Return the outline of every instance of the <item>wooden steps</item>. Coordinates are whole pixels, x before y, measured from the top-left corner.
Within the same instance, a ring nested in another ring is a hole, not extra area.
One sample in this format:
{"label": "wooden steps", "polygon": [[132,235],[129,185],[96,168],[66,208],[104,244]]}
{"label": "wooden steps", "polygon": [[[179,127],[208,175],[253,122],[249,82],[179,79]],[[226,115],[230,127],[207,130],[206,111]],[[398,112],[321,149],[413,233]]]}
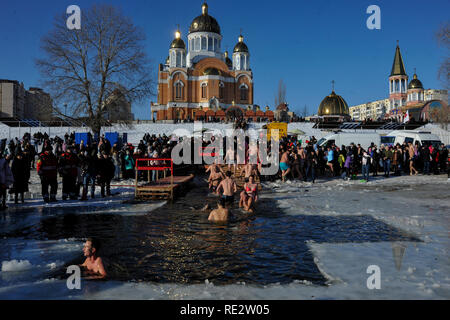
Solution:
{"label": "wooden steps", "polygon": [[190,182],[195,176],[191,174],[190,176],[173,176],[173,182],[171,177],[167,177],[154,182],[146,183],[141,185],[137,185],[135,191],[135,198],[138,200],[166,200],[168,199],[173,200],[176,191],[183,188],[183,186]]}

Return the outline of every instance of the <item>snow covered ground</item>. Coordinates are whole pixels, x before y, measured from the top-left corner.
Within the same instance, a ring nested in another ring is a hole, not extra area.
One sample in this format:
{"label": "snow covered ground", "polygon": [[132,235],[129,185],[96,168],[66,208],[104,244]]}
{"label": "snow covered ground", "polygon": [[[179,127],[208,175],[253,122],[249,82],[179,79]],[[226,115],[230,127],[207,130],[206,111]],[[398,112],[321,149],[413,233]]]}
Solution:
{"label": "snow covered ground", "polygon": [[[51,240],[46,239],[36,240],[4,237],[0,242],[2,248],[0,255],[0,299],[195,299],[413,299],[450,299],[450,218],[450,182],[443,176],[392,177],[388,179],[379,177],[369,182],[333,180],[320,180],[315,184],[294,181],[265,183],[263,197],[274,200],[280,210],[280,214],[333,219],[338,224],[341,218],[349,219],[361,217],[368,221],[380,221],[418,240],[416,241],[397,241],[393,233],[392,241],[387,239],[365,242],[346,240],[347,235],[343,234],[333,240],[316,242],[312,240],[306,243],[313,254],[315,262],[324,277],[328,280],[326,286],[314,285],[305,281],[295,281],[289,284],[272,284],[264,286],[250,285],[243,283],[223,286],[208,282],[194,285],[120,282],[82,282],[82,290],[68,290],[65,281],[47,276],[51,271],[80,256],[82,243],[73,239]],[[119,195],[106,201],[92,200],[86,203],[74,202],[70,203],[83,215],[82,206],[89,206],[89,211],[111,213],[119,215],[144,215],[165,204],[161,202],[150,205],[123,204],[123,200],[132,199],[132,188],[122,187]],[[34,226],[43,216],[42,210],[29,213],[18,210],[16,216],[0,219],[0,230],[3,235],[25,225]],[[372,265],[380,266],[381,273],[381,290],[369,290],[366,284],[368,277],[367,268]],[[36,199],[26,204],[29,208],[41,207],[42,203]],[[32,191],[38,197],[38,181],[33,177]],[[53,214],[50,209],[44,214]],[[57,208],[61,203],[51,205]],[[322,233],[330,232],[325,228]]]}

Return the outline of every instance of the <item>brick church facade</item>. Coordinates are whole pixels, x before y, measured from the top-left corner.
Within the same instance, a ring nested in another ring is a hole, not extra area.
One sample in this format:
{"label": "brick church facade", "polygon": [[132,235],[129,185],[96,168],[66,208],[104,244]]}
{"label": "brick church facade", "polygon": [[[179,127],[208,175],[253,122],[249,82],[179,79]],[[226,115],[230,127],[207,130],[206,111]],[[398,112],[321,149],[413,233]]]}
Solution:
{"label": "brick church facade", "polygon": [[273,112],[268,110],[262,112],[254,103],[253,73],[250,67],[250,52],[241,34],[230,58],[227,51],[222,52],[222,37],[220,27],[216,19],[208,14],[208,6],[205,2],[202,6],[202,14],[193,20],[189,29],[187,49],[179,30],[175,33],[175,38],[172,42],[169,51],[169,55],[165,63],[159,65],[157,103],[151,105],[151,111],[152,119],[159,121],[168,121],[199,120],[204,121],[223,120],[235,118],[251,118],[255,121],[260,120],[273,119]]}

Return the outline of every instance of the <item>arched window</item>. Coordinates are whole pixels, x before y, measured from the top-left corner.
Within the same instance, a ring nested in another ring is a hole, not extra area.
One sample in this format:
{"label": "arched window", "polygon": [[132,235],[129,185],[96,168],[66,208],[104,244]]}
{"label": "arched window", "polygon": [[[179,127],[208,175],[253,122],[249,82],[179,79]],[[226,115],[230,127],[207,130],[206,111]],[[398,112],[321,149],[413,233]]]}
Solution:
{"label": "arched window", "polygon": [[196,38],[195,39],[195,51],[200,51],[200,38],[198,37]]}
{"label": "arched window", "polygon": [[220,82],[219,85],[219,99],[224,99],[225,86],[223,82]]}
{"label": "arched window", "polygon": [[182,53],[178,51],[176,55],[176,67],[182,67],[181,54]]}
{"label": "arched window", "polygon": [[217,38],[214,38],[214,49],[217,53],[218,51],[219,53],[218,42]]}
{"label": "arched window", "polygon": [[178,100],[182,100],[184,96],[184,83],[181,81],[177,81],[174,86],[175,86],[175,99]]}
{"label": "arched window", "polygon": [[176,52],[174,51],[172,51],[171,56],[170,62],[170,66],[173,67],[176,65]]}
{"label": "arched window", "polygon": [[202,83],[201,87],[201,91],[202,97],[203,99],[207,98],[207,83]]}
{"label": "arched window", "polygon": [[207,39],[206,37],[202,37],[201,40],[201,50],[207,50]]}
{"label": "arched window", "polygon": [[209,37],[208,38],[208,51],[213,51],[213,38]]}
{"label": "arched window", "polygon": [[247,101],[248,99],[248,86],[246,84],[242,84],[240,87],[240,100],[243,101]]}

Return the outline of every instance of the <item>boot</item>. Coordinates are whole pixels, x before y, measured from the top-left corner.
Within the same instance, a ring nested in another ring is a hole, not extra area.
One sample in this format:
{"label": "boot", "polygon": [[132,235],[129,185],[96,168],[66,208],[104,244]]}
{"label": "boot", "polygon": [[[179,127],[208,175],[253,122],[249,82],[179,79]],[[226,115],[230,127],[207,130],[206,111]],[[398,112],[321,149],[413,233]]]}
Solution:
{"label": "boot", "polygon": [[50,202],[57,202],[56,197],[56,195],[51,195],[50,198]]}
{"label": "boot", "polygon": [[43,199],[44,197],[44,201],[46,204],[50,203],[50,200],[48,196],[44,196]]}
{"label": "boot", "polygon": [[24,193],[21,193],[21,203],[24,203]]}

